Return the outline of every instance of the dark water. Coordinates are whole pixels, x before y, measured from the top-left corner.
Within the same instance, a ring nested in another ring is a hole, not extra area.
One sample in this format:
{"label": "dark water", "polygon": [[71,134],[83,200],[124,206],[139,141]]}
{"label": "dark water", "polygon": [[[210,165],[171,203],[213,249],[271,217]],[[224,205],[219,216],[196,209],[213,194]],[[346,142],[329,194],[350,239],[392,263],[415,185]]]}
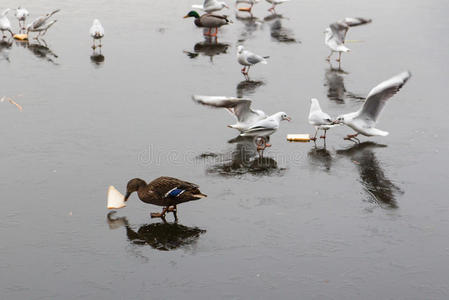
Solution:
{"label": "dark water", "polygon": [[[449,204],[447,195],[449,132],[448,125],[448,1],[292,1],[277,8],[283,18],[266,18],[269,5],[263,1],[253,9],[258,21],[239,19],[231,12],[234,24],[219,31],[219,45],[209,46],[191,20],[181,19],[195,1],[47,1],[21,1],[34,17],[60,7],[55,26],[48,31],[44,44],[27,45],[15,42],[0,45],[0,95],[10,96],[24,108],[22,112],[7,102],[0,103],[1,171],[2,208],[0,214],[0,294],[2,299],[173,299],[177,298],[226,299],[286,298],[291,299],[447,299],[449,295]],[[388,104],[377,127],[391,132],[388,137],[362,138],[363,143],[355,146],[341,138],[351,131],[343,126],[329,132],[327,146],[285,142],[285,134],[313,132],[306,120],[311,96],[319,99],[324,110],[334,115],[358,109],[371,87],[407,68],[414,76]],[[179,206],[179,224],[163,224],[149,218],[149,212],[159,210],[132,197],[127,207],[108,217],[106,207],[106,189],[111,184],[123,191],[127,180],[137,176],[149,180],[164,174],[197,182],[209,198]],[[292,123],[282,123],[262,161],[256,159],[256,153],[242,141],[228,143],[237,133],[225,126],[234,120],[225,112],[196,105],[189,99],[192,94],[251,96],[255,107],[270,113],[285,111],[294,118]],[[344,56],[340,71],[323,60],[328,54],[322,33],[327,24],[347,16],[372,17],[374,23],[349,30],[348,39],[364,41],[347,44],[352,52]],[[237,42],[270,58],[269,63],[251,69],[251,82],[244,82],[235,56]],[[88,30],[94,17],[99,18],[107,30],[101,57],[93,57]],[[3,0],[1,8],[18,6],[18,2]]]}

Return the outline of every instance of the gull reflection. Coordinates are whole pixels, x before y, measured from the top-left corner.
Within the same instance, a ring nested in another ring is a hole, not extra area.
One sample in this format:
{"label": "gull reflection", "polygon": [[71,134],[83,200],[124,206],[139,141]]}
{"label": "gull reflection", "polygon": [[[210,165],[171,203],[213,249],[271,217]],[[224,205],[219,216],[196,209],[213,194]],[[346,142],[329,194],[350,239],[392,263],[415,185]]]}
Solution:
{"label": "gull reflection", "polygon": [[114,218],[115,210],[107,214],[107,222],[110,229],[116,229],[121,227],[125,227],[128,240],[132,245],[141,245],[143,246],[148,245],[157,250],[165,251],[174,250],[180,248],[187,248],[196,244],[200,236],[207,231],[196,227],[189,227],[176,223],[153,223],[141,225],[137,230],[132,229],[135,227],[130,225],[126,217],[122,217]]}
{"label": "gull reflection", "polygon": [[219,43],[216,39],[212,39],[209,37],[205,37],[205,41],[199,42],[194,45],[193,51],[194,52],[185,50],[184,53],[186,53],[191,59],[198,57],[200,54],[209,57],[211,62],[213,62],[213,57],[217,55],[224,54],[226,54],[229,47],[229,44],[223,43]]}
{"label": "gull reflection", "polygon": [[38,58],[51,63],[55,65],[59,64],[53,60],[59,57],[55,54],[48,46],[45,40],[43,39],[35,39],[34,42],[20,42],[19,44],[26,48]]}
{"label": "gull reflection", "polygon": [[[219,155],[213,154],[213,165],[207,169],[207,173],[217,174],[225,176],[244,175],[242,174],[250,173],[256,175],[268,175],[280,171],[276,162],[273,158],[267,157],[261,157],[258,155],[257,148],[254,137],[247,137],[237,136],[237,137],[227,142],[236,145],[232,151]],[[202,159],[206,157],[201,154]],[[207,157],[212,157],[209,153]],[[269,137],[266,137],[268,142]]]}
{"label": "gull reflection", "polygon": [[390,209],[394,209],[398,207],[396,199],[396,195],[403,194],[403,191],[389,179],[387,177],[372,149],[386,147],[388,146],[370,142],[365,142],[363,143],[357,144],[345,150],[338,150],[337,154],[346,156],[352,160],[357,166],[360,176],[362,186],[365,191],[370,202],[374,202],[383,208]]}
{"label": "gull reflection", "polygon": [[90,57],[91,62],[96,66],[100,66],[104,63],[105,59],[105,56],[100,53],[93,52],[93,53]]}
{"label": "gull reflection", "polygon": [[271,22],[270,27],[270,31],[271,37],[275,40],[279,42],[286,43],[296,43],[297,41],[294,37],[293,31],[290,29],[284,27],[283,28],[281,19],[283,19],[282,15],[274,14],[273,14],[264,18],[265,23],[266,22]]}
{"label": "gull reflection", "polygon": [[346,98],[359,99],[364,99],[364,97],[355,94],[347,91],[345,87],[344,79],[343,75],[349,74],[343,70],[339,67],[340,68],[333,68],[331,63],[329,69],[326,70],[325,75],[325,86],[327,86],[327,95],[330,100],[333,100],[339,103],[344,103]]}
{"label": "gull reflection", "polygon": [[11,48],[13,44],[11,40],[11,39],[9,40],[0,40],[0,58],[2,58],[7,61],[10,62],[9,53]]}
{"label": "gull reflection", "polygon": [[245,15],[237,14],[235,18],[245,25],[239,37],[238,42],[241,43],[247,40],[253,36],[253,33],[257,31],[263,24],[258,18],[252,16],[252,14],[250,15]]}
{"label": "gull reflection", "polygon": [[315,166],[323,169],[327,172],[330,171],[333,162],[333,158],[331,154],[326,148],[325,146],[321,148],[318,148],[315,143],[315,145],[307,154],[309,162],[311,166],[315,167]]}
{"label": "gull reflection", "polygon": [[245,80],[239,83],[236,88],[236,93],[237,97],[241,98],[247,96],[254,94],[257,88],[265,84],[264,83],[263,81]]}

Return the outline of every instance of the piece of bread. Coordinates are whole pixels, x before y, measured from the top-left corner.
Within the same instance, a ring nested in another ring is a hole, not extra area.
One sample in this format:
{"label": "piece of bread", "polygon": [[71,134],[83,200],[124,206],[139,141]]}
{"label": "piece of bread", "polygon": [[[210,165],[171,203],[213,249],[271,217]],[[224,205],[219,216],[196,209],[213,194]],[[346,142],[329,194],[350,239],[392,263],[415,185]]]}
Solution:
{"label": "piece of bread", "polygon": [[26,34],[16,34],[12,37],[15,39],[20,40],[28,40],[28,35]]}
{"label": "piece of bread", "polygon": [[289,134],[287,135],[287,139],[288,141],[301,142],[309,142],[310,140],[310,135],[308,134]]}
{"label": "piece of bread", "polygon": [[118,209],[122,208],[126,206],[126,204],[124,200],[124,195],[119,192],[116,188],[111,185],[112,186],[109,186],[107,198],[107,208],[110,209]]}

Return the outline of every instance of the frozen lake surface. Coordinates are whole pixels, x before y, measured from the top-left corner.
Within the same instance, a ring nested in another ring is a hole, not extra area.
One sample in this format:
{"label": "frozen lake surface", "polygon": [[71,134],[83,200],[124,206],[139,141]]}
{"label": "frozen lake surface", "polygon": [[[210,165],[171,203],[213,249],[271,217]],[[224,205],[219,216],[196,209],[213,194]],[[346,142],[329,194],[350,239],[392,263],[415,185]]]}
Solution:
{"label": "frozen lake surface", "polygon": [[[233,2],[229,13],[235,24],[220,29],[218,45],[208,46],[192,19],[181,19],[197,1],[55,1],[2,1],[1,8],[23,6],[31,12],[31,19],[59,7],[58,21],[47,33],[44,44],[0,43],[0,96],[10,96],[24,108],[22,112],[7,102],[0,103],[0,151],[2,206],[0,213],[0,299],[418,299],[448,299],[449,291],[448,111],[449,1],[358,1],[352,0],[330,1],[293,0],[276,8],[283,18],[267,18],[269,4],[262,1],[254,7],[255,20],[236,19]],[[319,98],[323,110],[334,116],[359,109],[371,88],[407,68],[414,76],[386,106],[377,128],[391,132],[387,137],[365,138],[359,146],[341,139],[352,130],[344,126],[328,132],[328,143],[287,143],[287,133],[312,133],[314,129],[306,122],[311,98]],[[148,181],[161,175],[172,176],[198,183],[208,198],[178,206],[179,224],[163,224],[148,215],[160,208],[142,203],[134,193],[126,208],[107,218],[106,193],[109,184],[124,192],[128,180],[137,176]],[[197,105],[190,99],[192,94],[239,96],[252,97],[254,107],[270,113],[286,111],[294,121],[282,123],[262,161],[255,160],[255,151],[244,142],[228,143],[238,132],[226,127],[234,121],[226,112]],[[324,61],[330,50],[324,45],[324,29],[331,23],[346,17],[372,17],[373,23],[349,29],[350,53],[343,55],[341,67]],[[236,59],[236,47],[239,42],[255,52],[270,56],[269,63],[251,68],[251,82],[245,82]],[[92,58],[91,40],[88,31],[94,18],[99,18],[106,30],[101,58]],[[18,27],[12,12],[9,20]]]}

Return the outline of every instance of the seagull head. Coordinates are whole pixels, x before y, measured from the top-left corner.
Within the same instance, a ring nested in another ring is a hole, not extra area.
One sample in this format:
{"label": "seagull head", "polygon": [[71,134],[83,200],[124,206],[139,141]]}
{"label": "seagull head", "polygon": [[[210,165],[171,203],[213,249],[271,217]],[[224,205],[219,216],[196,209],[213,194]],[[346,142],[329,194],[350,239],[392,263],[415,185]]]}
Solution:
{"label": "seagull head", "polygon": [[291,117],[288,116],[285,112],[281,112],[281,120],[284,120],[291,121]]}
{"label": "seagull head", "polygon": [[222,2],[220,4],[222,8],[226,8],[229,9],[229,7],[226,3]]}
{"label": "seagull head", "polygon": [[345,121],[345,116],[343,115],[341,115],[337,117],[335,121],[333,121],[333,124],[339,124],[343,123],[344,125]]}
{"label": "seagull head", "polygon": [[237,53],[240,54],[243,52],[244,48],[244,46],[240,45],[237,47]]}

